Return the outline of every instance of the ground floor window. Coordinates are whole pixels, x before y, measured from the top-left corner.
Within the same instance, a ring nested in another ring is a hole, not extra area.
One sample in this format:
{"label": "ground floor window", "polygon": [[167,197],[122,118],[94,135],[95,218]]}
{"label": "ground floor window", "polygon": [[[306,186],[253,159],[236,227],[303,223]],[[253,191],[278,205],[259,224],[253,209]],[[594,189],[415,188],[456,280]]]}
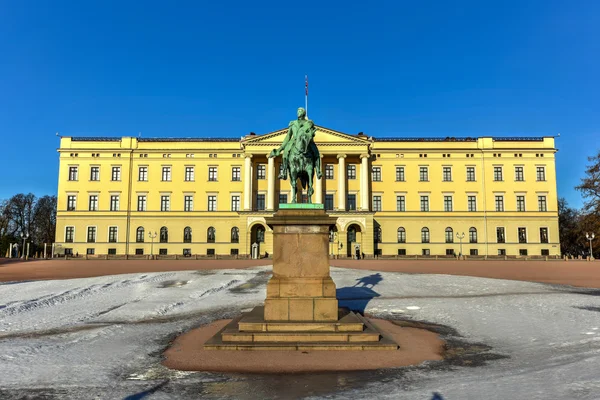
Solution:
{"label": "ground floor window", "polygon": [[207,255],[210,256],[214,256],[215,254],[215,249],[207,249]]}
{"label": "ground floor window", "polygon": [[543,256],[547,256],[551,255],[549,253],[549,249],[542,249],[541,251],[541,255]]}
{"label": "ground floor window", "polygon": [[398,255],[401,256],[405,256],[406,254],[406,249],[398,249]]}
{"label": "ground floor window", "polygon": [[504,249],[498,249],[498,255],[501,256],[505,256],[506,254],[506,250]]}
{"label": "ground floor window", "polygon": [[108,254],[111,255],[116,255],[116,248],[112,248],[108,249]]}
{"label": "ground floor window", "polygon": [[478,254],[478,249],[470,249],[470,255],[473,256],[477,256]]}
{"label": "ground floor window", "polygon": [[191,257],[192,254],[191,249],[187,248],[189,249],[183,249],[183,256],[186,257]]}
{"label": "ground floor window", "polygon": [[65,248],[65,255],[73,256],[71,255],[73,255],[73,249],[71,248]]}
{"label": "ground floor window", "polygon": [[135,254],[138,255],[143,255],[144,253],[144,249],[138,248],[139,249],[135,249]]}
{"label": "ground floor window", "polygon": [[527,249],[520,249],[519,252],[520,256],[527,256],[528,254],[528,253]]}
{"label": "ground floor window", "polygon": [[453,256],[454,254],[454,249],[446,249],[446,255],[449,256]]}
{"label": "ground floor window", "polygon": [[86,250],[86,254],[89,255],[94,255],[95,253],[95,249],[93,248],[87,248]]}
{"label": "ground floor window", "polygon": [[233,256],[237,256],[239,253],[239,249],[230,249],[230,255]]}
{"label": "ground floor window", "polygon": [[159,249],[159,255],[167,255],[167,249]]}
{"label": "ground floor window", "polygon": [[429,256],[430,254],[430,249],[422,249],[422,255],[425,256]]}

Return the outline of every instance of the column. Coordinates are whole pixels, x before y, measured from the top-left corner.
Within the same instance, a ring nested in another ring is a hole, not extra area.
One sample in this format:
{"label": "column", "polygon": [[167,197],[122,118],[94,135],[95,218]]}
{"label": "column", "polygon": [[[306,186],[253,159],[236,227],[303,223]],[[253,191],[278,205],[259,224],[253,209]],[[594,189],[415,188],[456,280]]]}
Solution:
{"label": "column", "polygon": [[12,258],[13,245],[14,244],[10,243],[9,248],[9,254],[8,258]]}
{"label": "column", "polygon": [[315,185],[315,190],[316,194],[315,203],[319,204],[323,204],[323,181],[325,178],[325,176],[323,172],[323,154],[320,154],[321,164],[320,162],[321,168],[321,172],[322,176],[320,180],[316,178],[316,172],[315,175],[316,182]]}
{"label": "column", "polygon": [[268,185],[267,198],[267,204],[266,206],[267,210],[274,210],[275,194],[275,166],[274,157],[268,157],[267,153],[268,161],[267,181]]}
{"label": "column", "polygon": [[244,184],[244,211],[252,211],[252,162],[251,160],[253,155],[249,154],[245,154],[245,161]]}
{"label": "column", "polygon": [[345,160],[346,156],[345,154],[337,155],[338,161],[339,159],[338,166],[338,210],[346,210],[346,171]]}
{"label": "column", "polygon": [[361,160],[361,179],[360,183],[361,201],[361,209],[364,211],[368,211],[370,207],[369,206],[369,174],[368,165],[369,165],[368,161],[369,155],[367,154],[363,154],[360,156]]}

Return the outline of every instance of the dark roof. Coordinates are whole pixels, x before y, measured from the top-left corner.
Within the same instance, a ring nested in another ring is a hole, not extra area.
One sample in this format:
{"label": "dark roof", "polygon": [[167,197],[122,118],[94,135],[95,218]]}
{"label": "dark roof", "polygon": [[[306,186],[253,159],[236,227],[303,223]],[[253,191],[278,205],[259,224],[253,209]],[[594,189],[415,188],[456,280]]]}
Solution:
{"label": "dark roof", "polygon": [[[381,138],[373,137],[374,141],[387,142],[473,142],[477,141],[477,137],[419,137],[385,137]],[[514,141],[543,141],[545,137],[491,137],[495,141],[503,142]]]}
{"label": "dark roof", "polygon": [[138,138],[137,140],[140,142],[238,142],[241,140],[238,138]]}
{"label": "dark roof", "polygon": [[79,141],[83,142],[88,141],[111,141],[109,142],[116,141],[121,141],[121,137],[71,137],[71,141]]}

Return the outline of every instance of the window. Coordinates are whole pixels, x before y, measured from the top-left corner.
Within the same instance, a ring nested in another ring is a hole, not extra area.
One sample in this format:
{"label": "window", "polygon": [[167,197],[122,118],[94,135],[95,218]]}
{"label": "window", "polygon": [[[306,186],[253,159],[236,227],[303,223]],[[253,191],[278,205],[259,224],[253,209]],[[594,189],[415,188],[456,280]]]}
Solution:
{"label": "window", "polygon": [[451,212],[453,209],[452,200],[452,196],[444,196],[444,211],[449,212]]}
{"label": "window", "polygon": [[373,166],[372,169],[372,181],[377,182],[381,182],[382,178],[381,177],[381,167],[377,166]]}
{"label": "window", "polygon": [[427,227],[423,227],[421,231],[421,239],[422,243],[429,243],[430,239],[430,233],[428,228]]}
{"label": "window", "polygon": [[325,197],[325,202],[324,206],[326,210],[333,210],[334,204],[334,195],[332,194],[326,194]]}
{"label": "window", "polygon": [[191,249],[187,248],[184,248],[183,251],[183,256],[186,257],[191,257],[192,253],[191,254]]}
{"label": "window", "polygon": [[348,165],[347,166],[347,179],[356,179],[356,166],[352,164]]}
{"label": "window", "polygon": [[232,167],[232,181],[241,181],[241,167]]}
{"label": "window", "polygon": [[65,227],[65,242],[70,243],[72,243],[74,240],[74,227],[72,226],[69,226]]}
{"label": "window", "polygon": [[209,195],[208,198],[208,211],[217,211],[217,196],[213,195]]}
{"label": "window", "polygon": [[138,181],[148,181],[148,167],[144,166],[138,168]]}
{"label": "window", "polygon": [[231,243],[239,243],[239,228],[235,227],[234,226],[231,230]]}
{"label": "window", "polygon": [[471,227],[469,230],[469,242],[472,243],[477,243],[477,230],[475,227]]}
{"label": "window", "polygon": [[422,249],[422,256],[430,256],[430,249]]}
{"label": "window", "polygon": [[87,248],[86,250],[86,254],[89,255],[94,255],[95,253],[95,249],[93,248]]}
{"label": "window", "polygon": [[279,197],[279,204],[287,204],[288,202],[287,194],[281,194],[280,192]]}
{"label": "window", "polygon": [[89,211],[97,211],[98,209],[98,195],[90,195],[89,198]]}
{"label": "window", "polygon": [[356,228],[353,226],[349,228],[347,234],[347,241],[352,242],[356,242]]}
{"label": "window", "polygon": [[473,256],[477,256],[478,254],[478,249],[470,249],[470,255]]}
{"label": "window", "polygon": [[164,249],[159,249],[159,255],[166,255],[168,254],[167,249],[163,248]]}
{"label": "window", "polygon": [[193,181],[195,180],[194,173],[194,167],[192,166],[189,166],[185,167],[185,178],[184,176],[185,181]]}
{"label": "window", "polygon": [[68,195],[67,198],[67,211],[74,211],[76,208],[76,196],[74,195]]}
{"label": "window", "polygon": [[91,167],[90,172],[90,181],[99,181],[99,167],[95,166],[96,167]]}
{"label": "window", "polygon": [[215,249],[207,249],[207,256],[214,256],[215,254]]}
{"label": "window", "polygon": [[266,179],[266,165],[264,164],[258,164],[257,167],[257,179]]}
{"label": "window", "polygon": [[209,227],[207,230],[207,242],[210,243],[215,243],[216,237],[216,231],[214,227]]}
{"label": "window", "polygon": [[329,179],[328,180],[334,179],[334,165],[332,164],[326,164],[325,167],[325,179]]}
{"label": "window", "polygon": [[256,241],[259,243],[264,243],[265,239],[265,228],[262,226],[258,226],[256,232]]}
{"label": "window", "polygon": [[495,198],[495,210],[499,212],[502,211],[504,211],[504,205],[503,196],[501,195],[496,195]]}
{"label": "window", "polygon": [[544,256],[549,256],[550,254],[549,249],[541,249],[541,255]]}
{"label": "window", "polygon": [[171,167],[169,166],[163,166],[162,169],[162,181],[171,181]]}
{"label": "window", "polygon": [[516,196],[517,202],[517,211],[522,212],[526,211],[525,210],[525,196],[521,195],[517,195],[519,196]]}
{"label": "window", "polygon": [[476,180],[475,175],[475,167],[469,166],[471,167],[467,167],[467,171],[466,181],[470,182],[474,182]]}
{"label": "window", "polygon": [[406,249],[398,249],[398,253],[396,253],[400,256],[406,256]]}
{"label": "window", "polygon": [[373,196],[373,210],[371,211],[382,211],[382,209],[381,196],[377,195],[378,196]]}
{"label": "window", "polygon": [[347,197],[347,206],[349,211],[353,211],[356,210],[356,195],[354,194],[348,194]]}
{"label": "window", "polygon": [[146,207],[147,201],[146,195],[138,195],[137,206],[137,211],[146,211]]}
{"label": "window", "polygon": [[402,212],[406,211],[405,195],[400,195],[398,196],[396,196],[397,204],[397,211]]}
{"label": "window", "polygon": [[405,181],[405,174],[404,167],[396,167],[396,181]]}
{"label": "window", "polygon": [[426,196],[420,196],[420,203],[421,211],[424,212],[429,211],[429,197],[425,195]]}
{"label": "window", "polygon": [[279,171],[278,176],[283,176],[284,168],[284,166],[282,162],[280,165],[279,163]]}
{"label": "window", "polygon": [[505,231],[504,227],[497,227],[496,230],[497,239],[497,243],[505,243]]}
{"label": "window", "polygon": [[161,195],[161,211],[169,211],[170,209],[170,196],[168,195]]}
{"label": "window", "polygon": [[116,255],[116,248],[109,248],[108,251],[108,255]]}
{"label": "window", "polygon": [[209,181],[217,181],[217,167],[209,167]]}
{"label": "window", "polygon": [[476,196],[471,196],[473,195],[469,196],[468,197],[468,210],[469,212],[473,212],[477,211],[476,202]]}
{"label": "window", "polygon": [[183,238],[183,242],[186,243],[191,243],[192,241],[192,230],[190,226],[184,228]]}
{"label": "window", "polygon": [[452,181],[452,178],[451,167],[443,167],[443,181],[450,182],[448,181]]}
{"label": "window", "polygon": [[453,229],[449,227],[448,226],[445,230],[445,242],[448,243],[452,243],[454,242]]}
{"label": "window", "polygon": [[145,238],[145,231],[143,227],[138,227],[136,231],[136,242],[139,243],[143,243]]}
{"label": "window", "polygon": [[111,195],[110,200],[110,211],[119,211],[119,195]]}
{"label": "window", "polygon": [[184,198],[184,211],[190,212],[193,211],[193,196],[191,195],[185,195]]}
{"label": "window", "polygon": [[518,228],[518,237],[519,243],[527,243],[527,239],[526,228],[522,227],[524,228]]}
{"label": "window", "polygon": [[87,242],[90,243],[95,243],[96,241],[96,227],[88,227],[87,232]]}
{"label": "window", "polygon": [[546,196],[538,196],[538,208],[540,212],[544,212],[547,211],[547,207]]}
{"label": "window", "polygon": [[428,167],[420,167],[420,171],[419,180],[422,181],[428,181]]}
{"label": "window", "polygon": [[501,256],[506,256],[506,250],[504,249],[498,249],[498,255]]}
{"label": "window", "polygon": [[265,210],[265,194],[257,194],[256,209],[259,210]]}
{"label": "window", "polygon": [[117,166],[113,166],[112,169],[111,181],[120,181],[121,179],[121,167]]}
{"label": "window", "polygon": [[540,243],[549,243],[548,236],[548,228],[547,228],[544,227],[540,228]]}
{"label": "window", "polygon": [[240,209],[240,196],[238,195],[233,195],[231,198],[231,211],[239,211]]}
{"label": "window", "polygon": [[160,243],[168,243],[168,228],[163,226],[162,228],[161,226],[159,238]]}
{"label": "window", "polygon": [[494,181],[502,181],[502,167],[494,167]]}
{"label": "window", "polygon": [[109,243],[116,243],[117,241],[117,227],[113,226],[112,226],[110,227],[109,228],[109,237],[108,239]]}
{"label": "window", "polygon": [[398,243],[406,243],[406,233],[405,228],[401,227],[399,227],[397,231],[397,239]]}
{"label": "window", "polygon": [[230,256],[238,256],[239,254],[239,249],[230,249]]}
{"label": "window", "polygon": [[546,180],[545,175],[545,167],[541,166],[542,167],[536,167],[537,182],[538,181],[544,181]]}
{"label": "window", "polygon": [[527,256],[528,254],[528,253],[527,249],[519,249],[519,255],[522,256]]}
{"label": "window", "polygon": [[523,167],[521,166],[516,166],[515,169],[515,181],[524,181],[524,174]]}
{"label": "window", "polygon": [[449,256],[454,256],[455,252],[454,253],[454,249],[446,249],[446,255]]}
{"label": "window", "polygon": [[382,231],[381,227],[376,227],[374,230],[374,243],[382,243]]}
{"label": "window", "polygon": [[77,181],[78,179],[78,167],[74,166],[70,167],[69,166],[69,171],[68,180],[71,181]]}

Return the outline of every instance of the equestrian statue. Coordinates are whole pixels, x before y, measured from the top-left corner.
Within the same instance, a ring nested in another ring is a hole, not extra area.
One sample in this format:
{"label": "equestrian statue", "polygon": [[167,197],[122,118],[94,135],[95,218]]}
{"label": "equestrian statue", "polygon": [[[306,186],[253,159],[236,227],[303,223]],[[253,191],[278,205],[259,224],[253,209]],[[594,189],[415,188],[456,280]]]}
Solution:
{"label": "equestrian statue", "polygon": [[321,160],[319,152],[314,141],[314,137],[316,132],[316,128],[312,120],[306,119],[306,112],[304,108],[300,107],[297,111],[297,120],[294,120],[289,123],[287,134],[280,147],[271,151],[269,158],[282,155],[282,170],[279,176],[280,179],[287,179],[289,173],[292,192],[291,203],[297,203],[297,182],[299,178],[303,189],[306,189],[308,184],[308,203],[312,203],[311,197],[314,193],[313,184],[314,173],[316,172],[317,179],[322,179]]}

